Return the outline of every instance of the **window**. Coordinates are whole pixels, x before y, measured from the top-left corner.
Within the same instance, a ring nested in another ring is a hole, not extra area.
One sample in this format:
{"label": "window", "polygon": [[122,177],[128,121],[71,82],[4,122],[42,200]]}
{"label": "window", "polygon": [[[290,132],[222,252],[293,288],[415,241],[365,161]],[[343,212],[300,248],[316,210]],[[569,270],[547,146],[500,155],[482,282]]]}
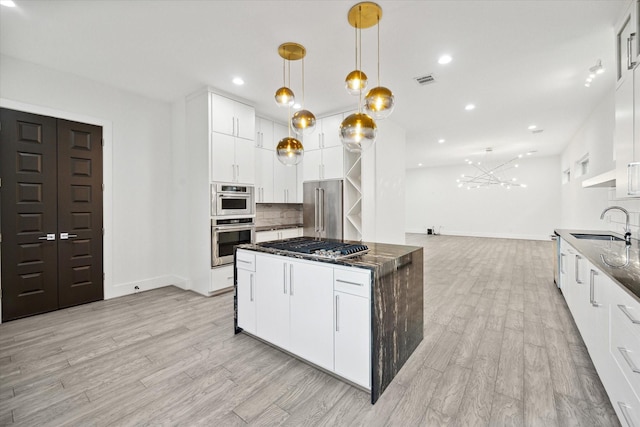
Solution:
{"label": "window", "polygon": [[575,169],[576,173],[576,177],[578,177],[583,176],[587,174],[589,169],[589,157],[588,153],[581,158],[576,162],[576,167]]}

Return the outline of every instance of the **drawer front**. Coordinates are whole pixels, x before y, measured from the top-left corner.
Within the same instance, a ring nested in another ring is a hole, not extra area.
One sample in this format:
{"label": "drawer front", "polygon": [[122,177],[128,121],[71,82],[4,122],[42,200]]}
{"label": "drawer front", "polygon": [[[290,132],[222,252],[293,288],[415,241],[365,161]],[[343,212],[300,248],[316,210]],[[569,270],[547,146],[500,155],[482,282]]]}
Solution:
{"label": "drawer front", "polygon": [[611,287],[610,294],[610,298],[612,314],[612,318],[617,316],[620,320],[621,324],[628,326],[631,331],[636,334],[636,338],[640,340],[640,303],[637,301],[618,285]]}
{"label": "drawer front", "polygon": [[240,250],[240,249],[236,251],[236,268],[249,271],[255,271],[255,253],[250,251]]}
{"label": "drawer front", "polygon": [[626,315],[621,311],[617,305],[611,305],[611,336],[610,353],[616,361],[620,369],[633,389],[636,395],[640,397],[640,339],[629,325],[629,321]]}
{"label": "drawer front", "polygon": [[623,373],[613,364],[613,368],[603,380],[608,395],[622,426],[631,427],[636,427],[640,426],[640,401],[634,393],[625,378]]}
{"label": "drawer front", "polygon": [[369,270],[354,268],[334,268],[334,290],[364,297],[370,298],[371,288],[371,273]]}

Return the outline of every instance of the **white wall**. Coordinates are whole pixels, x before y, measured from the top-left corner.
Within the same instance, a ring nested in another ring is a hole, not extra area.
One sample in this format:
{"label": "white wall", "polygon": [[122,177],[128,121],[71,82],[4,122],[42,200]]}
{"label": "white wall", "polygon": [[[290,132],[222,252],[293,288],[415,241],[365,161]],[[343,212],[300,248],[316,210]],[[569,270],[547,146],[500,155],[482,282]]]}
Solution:
{"label": "white wall", "polygon": [[[621,206],[631,212],[632,232],[636,238],[640,238],[640,199],[628,200],[617,200],[615,194],[615,189],[601,188],[582,188],[582,181],[615,168],[613,138],[615,126],[615,92],[613,86],[610,92],[601,101],[571,140],[562,154],[561,166],[557,173],[561,174],[565,169],[570,168],[572,177],[571,182],[561,185],[561,228],[592,230],[610,230],[621,233],[624,228],[624,215],[618,212],[614,213],[600,221],[600,214],[607,206]],[[588,152],[590,161],[590,170],[586,175],[576,178],[575,162]]]}
{"label": "white wall", "polygon": [[426,233],[427,228],[435,227],[436,232],[443,234],[490,237],[534,239],[546,240],[560,222],[560,214],[559,157],[536,158],[532,157],[523,159],[516,175],[519,181],[527,184],[527,188],[513,188],[509,190],[499,186],[488,188],[469,190],[457,187],[456,179],[462,174],[470,174],[470,166],[465,164],[407,170],[406,181],[406,228],[407,232]]}
{"label": "white wall", "polygon": [[171,128],[172,118],[170,105],[109,87],[93,81],[5,56],[0,56],[0,91],[3,106],[10,108],[21,105],[23,110],[75,120],[79,120],[106,126],[104,175],[105,191],[105,299],[131,293],[136,284],[143,290],[170,284],[177,280],[172,274],[171,240],[167,231],[172,227],[170,198],[171,192]]}
{"label": "white wall", "polygon": [[362,153],[362,195],[363,241],[399,244],[405,244],[405,231],[403,222],[405,215],[405,171],[404,167],[406,140],[405,130],[391,120],[387,119],[378,122],[378,132],[375,145]]}

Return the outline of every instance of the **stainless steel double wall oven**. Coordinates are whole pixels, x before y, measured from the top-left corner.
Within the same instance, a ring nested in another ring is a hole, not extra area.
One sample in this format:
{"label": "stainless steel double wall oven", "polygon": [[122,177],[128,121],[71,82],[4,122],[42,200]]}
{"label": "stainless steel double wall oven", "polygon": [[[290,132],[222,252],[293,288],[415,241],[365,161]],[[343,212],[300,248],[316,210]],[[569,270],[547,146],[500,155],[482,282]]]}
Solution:
{"label": "stainless steel double wall oven", "polygon": [[216,267],[233,263],[233,249],[237,245],[255,242],[255,187],[250,185],[219,183],[211,183],[211,266]]}

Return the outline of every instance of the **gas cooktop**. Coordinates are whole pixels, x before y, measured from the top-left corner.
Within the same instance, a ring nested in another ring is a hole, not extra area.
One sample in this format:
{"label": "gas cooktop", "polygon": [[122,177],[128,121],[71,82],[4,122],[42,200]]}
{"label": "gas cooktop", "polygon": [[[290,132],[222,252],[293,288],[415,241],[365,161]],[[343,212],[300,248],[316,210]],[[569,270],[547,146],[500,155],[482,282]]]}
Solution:
{"label": "gas cooktop", "polygon": [[358,244],[353,244],[331,241],[322,240],[306,237],[302,237],[283,241],[267,242],[259,243],[258,246],[283,252],[297,254],[304,254],[314,258],[327,259],[342,259],[354,257],[367,253],[369,250],[366,245]]}

